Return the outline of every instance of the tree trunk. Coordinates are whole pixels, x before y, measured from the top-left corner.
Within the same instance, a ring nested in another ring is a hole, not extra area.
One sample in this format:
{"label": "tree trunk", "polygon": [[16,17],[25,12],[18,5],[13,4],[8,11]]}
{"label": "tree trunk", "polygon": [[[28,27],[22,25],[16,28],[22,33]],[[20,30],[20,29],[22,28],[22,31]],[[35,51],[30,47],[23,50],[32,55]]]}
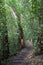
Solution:
{"label": "tree trunk", "polygon": [[24,38],[23,32],[22,25],[21,27],[20,20],[20,14],[17,12],[15,7],[11,6],[10,8],[12,9],[15,15],[13,16],[17,16],[15,18],[17,19],[18,23],[18,32],[19,30],[18,34],[19,32],[19,38],[18,36],[19,42],[19,47],[20,49],[24,47],[24,40],[23,36]]}
{"label": "tree trunk", "polygon": [[24,39],[23,30],[20,23],[18,23],[18,25],[19,29],[18,27],[19,33],[19,39],[20,49],[23,48],[24,48]]}

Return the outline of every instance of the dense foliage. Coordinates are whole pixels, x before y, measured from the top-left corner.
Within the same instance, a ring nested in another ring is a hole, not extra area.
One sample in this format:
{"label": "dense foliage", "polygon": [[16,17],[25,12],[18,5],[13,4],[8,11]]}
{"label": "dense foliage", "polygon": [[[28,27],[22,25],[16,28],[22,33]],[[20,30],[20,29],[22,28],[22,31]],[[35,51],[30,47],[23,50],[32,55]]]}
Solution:
{"label": "dense foliage", "polygon": [[37,39],[38,41],[38,34],[39,34],[43,35],[43,1],[41,0],[0,0],[0,53],[1,55],[4,48],[2,48],[4,44],[4,42],[2,42],[3,40],[6,36],[7,34],[8,40],[7,42],[5,41],[7,44],[6,46],[6,43],[4,47],[7,46],[9,46],[9,55],[11,55],[17,52],[19,48],[19,40],[18,42],[19,34],[19,29],[18,31],[19,27],[18,24],[20,23],[21,26],[23,30],[24,38],[25,41],[29,39],[33,44],[33,45],[35,48],[38,44]]}

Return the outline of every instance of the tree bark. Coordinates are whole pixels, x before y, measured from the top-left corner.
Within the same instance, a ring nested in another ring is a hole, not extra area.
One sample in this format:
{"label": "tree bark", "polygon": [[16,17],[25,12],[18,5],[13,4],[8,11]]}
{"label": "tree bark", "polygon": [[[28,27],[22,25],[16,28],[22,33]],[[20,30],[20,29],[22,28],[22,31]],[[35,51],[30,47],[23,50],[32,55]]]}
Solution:
{"label": "tree bark", "polygon": [[19,29],[18,27],[19,33],[19,39],[20,49],[23,48],[24,48],[25,44],[24,43],[24,39],[23,30],[20,23],[18,23],[18,25]]}
{"label": "tree bark", "polygon": [[12,5],[11,7],[13,10],[15,14],[16,18],[18,21],[18,29],[19,33],[18,31],[19,35],[19,38],[18,36],[19,42],[19,47],[20,49],[24,47],[25,43],[24,45],[24,38],[23,31],[22,27],[20,23],[20,14],[18,14],[17,10],[16,12],[16,7],[15,9]]}

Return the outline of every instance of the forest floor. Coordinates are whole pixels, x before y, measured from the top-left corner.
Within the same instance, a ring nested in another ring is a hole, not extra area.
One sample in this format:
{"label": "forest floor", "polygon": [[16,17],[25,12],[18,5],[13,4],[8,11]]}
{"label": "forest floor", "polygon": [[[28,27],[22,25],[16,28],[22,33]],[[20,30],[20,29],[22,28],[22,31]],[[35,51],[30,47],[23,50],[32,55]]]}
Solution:
{"label": "forest floor", "polygon": [[26,46],[24,49],[23,48],[19,54],[16,55],[18,56],[13,56],[8,59],[8,65],[43,65],[43,55],[39,55],[35,56],[32,55],[33,51],[33,49],[30,45],[30,47]]}

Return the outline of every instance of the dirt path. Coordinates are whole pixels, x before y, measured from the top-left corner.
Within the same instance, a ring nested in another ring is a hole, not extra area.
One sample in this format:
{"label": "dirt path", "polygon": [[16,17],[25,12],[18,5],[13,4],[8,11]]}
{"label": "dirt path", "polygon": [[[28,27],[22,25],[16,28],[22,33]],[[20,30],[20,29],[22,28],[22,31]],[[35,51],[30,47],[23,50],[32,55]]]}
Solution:
{"label": "dirt path", "polygon": [[[25,48],[21,50],[21,51],[17,56],[13,56],[8,59],[8,65],[43,65],[43,55],[33,56],[31,55],[33,51],[33,47],[31,43],[29,43],[29,39],[26,43],[26,44]],[[31,56],[32,56],[32,57],[31,58]]]}
{"label": "dirt path", "polygon": [[33,48],[28,47],[24,47],[26,48],[22,49],[19,55],[11,57],[10,59],[9,57],[8,63],[9,61],[9,65],[30,65],[30,62],[26,60],[27,57],[30,53],[32,49]]}

